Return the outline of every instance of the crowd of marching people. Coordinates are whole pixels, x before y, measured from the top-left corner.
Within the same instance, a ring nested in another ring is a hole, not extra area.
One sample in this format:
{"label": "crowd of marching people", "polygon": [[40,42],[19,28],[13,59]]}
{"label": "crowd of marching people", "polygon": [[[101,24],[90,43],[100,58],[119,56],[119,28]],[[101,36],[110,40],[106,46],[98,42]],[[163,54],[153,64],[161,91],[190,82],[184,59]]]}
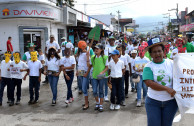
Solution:
{"label": "crowd of marching people", "polygon": [[[99,43],[92,45],[83,40],[78,41],[76,48],[70,41],[65,41],[65,37],[62,38],[61,48],[55,40],[53,35],[51,35],[49,41],[46,42],[45,55],[41,49],[37,50],[34,50],[36,46],[34,43],[29,43],[27,47],[30,49],[21,56],[20,52],[13,52],[12,46],[8,45],[8,51],[4,53],[6,59],[1,62],[0,77],[1,84],[0,85],[0,105],[2,105],[4,89],[7,85],[7,95],[9,106],[17,105],[20,104],[21,98],[21,91],[22,79],[25,80],[28,75],[29,77],[29,105],[39,103],[39,93],[41,80],[41,76],[45,76],[44,84],[49,82],[53,98],[51,104],[54,106],[57,102],[57,87],[59,79],[59,76],[62,72],[67,88],[67,96],[64,104],[68,104],[74,101],[72,90],[72,84],[76,75],[79,95],[83,93],[85,102],[83,105],[83,110],[87,110],[89,107],[88,91],[89,83],[91,83],[96,104],[93,108],[101,112],[104,110],[103,105],[103,101],[109,101],[110,97],[110,110],[119,110],[121,106],[125,106],[126,104],[125,99],[129,97],[128,94],[129,87],[131,87],[131,92],[137,92],[137,107],[141,107],[143,102],[145,105],[148,118],[148,124],[154,123],[155,126],[162,121],[167,125],[171,124],[177,109],[177,105],[174,96],[175,92],[172,88],[172,70],[173,58],[178,53],[185,53],[194,52],[194,37],[192,42],[188,42],[186,37],[176,38],[170,38],[167,40],[163,40],[158,37],[148,39],[142,38],[130,38],[126,41],[122,40],[116,41],[114,36],[109,37],[105,45]],[[161,110],[162,103],[165,103],[164,108],[167,108]],[[17,86],[16,95],[15,99],[14,93]],[[59,55],[62,49],[62,56]],[[10,36],[8,41],[12,41]],[[163,112],[163,118],[161,116]]]}

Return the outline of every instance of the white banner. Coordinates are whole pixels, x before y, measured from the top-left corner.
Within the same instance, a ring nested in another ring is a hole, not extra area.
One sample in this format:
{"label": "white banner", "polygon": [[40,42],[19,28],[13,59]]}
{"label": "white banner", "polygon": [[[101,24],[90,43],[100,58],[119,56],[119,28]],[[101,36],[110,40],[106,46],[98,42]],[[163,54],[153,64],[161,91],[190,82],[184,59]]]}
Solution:
{"label": "white banner", "polygon": [[194,115],[194,53],[178,53],[180,54],[176,54],[175,58],[174,56],[173,74],[173,88],[176,92],[175,97],[182,117],[184,113],[193,113]]}

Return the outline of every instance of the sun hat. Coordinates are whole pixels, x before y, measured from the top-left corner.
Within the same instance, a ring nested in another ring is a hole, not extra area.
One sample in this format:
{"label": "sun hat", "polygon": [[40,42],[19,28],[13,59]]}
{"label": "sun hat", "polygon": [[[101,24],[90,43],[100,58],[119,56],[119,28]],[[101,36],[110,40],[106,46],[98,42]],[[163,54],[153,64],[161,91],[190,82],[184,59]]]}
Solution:
{"label": "sun hat", "polygon": [[50,35],[50,38],[54,38],[54,35]]}
{"label": "sun hat", "polygon": [[111,52],[111,55],[119,55],[120,54],[118,50],[115,50]]}
{"label": "sun hat", "polygon": [[29,48],[31,47],[35,47],[37,46],[33,44],[35,43],[27,43],[29,44],[25,47]]}

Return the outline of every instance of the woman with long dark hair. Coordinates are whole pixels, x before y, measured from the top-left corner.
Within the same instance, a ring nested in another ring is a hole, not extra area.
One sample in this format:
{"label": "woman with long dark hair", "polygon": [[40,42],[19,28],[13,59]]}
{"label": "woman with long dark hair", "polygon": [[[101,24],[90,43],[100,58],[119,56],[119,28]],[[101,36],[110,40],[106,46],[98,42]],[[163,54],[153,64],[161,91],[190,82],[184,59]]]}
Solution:
{"label": "woman with long dark hair", "polygon": [[60,72],[61,72],[60,65],[60,57],[57,52],[55,48],[53,47],[51,47],[48,51],[48,56],[45,63],[44,74],[49,76],[48,77],[48,78],[52,92],[53,96],[52,103],[53,106],[56,105],[57,95],[57,86],[59,78]]}

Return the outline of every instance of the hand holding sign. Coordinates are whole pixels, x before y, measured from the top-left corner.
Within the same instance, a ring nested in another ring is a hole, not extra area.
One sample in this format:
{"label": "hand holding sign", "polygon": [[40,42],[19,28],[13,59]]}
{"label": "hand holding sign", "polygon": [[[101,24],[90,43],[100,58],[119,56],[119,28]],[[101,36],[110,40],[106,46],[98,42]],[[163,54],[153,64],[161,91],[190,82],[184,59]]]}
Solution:
{"label": "hand holding sign", "polygon": [[90,51],[90,49],[93,44],[93,42],[94,40],[99,41],[100,37],[100,34],[101,30],[99,26],[97,26],[93,28],[90,32],[88,36],[89,39],[92,39],[90,46],[88,51]]}

